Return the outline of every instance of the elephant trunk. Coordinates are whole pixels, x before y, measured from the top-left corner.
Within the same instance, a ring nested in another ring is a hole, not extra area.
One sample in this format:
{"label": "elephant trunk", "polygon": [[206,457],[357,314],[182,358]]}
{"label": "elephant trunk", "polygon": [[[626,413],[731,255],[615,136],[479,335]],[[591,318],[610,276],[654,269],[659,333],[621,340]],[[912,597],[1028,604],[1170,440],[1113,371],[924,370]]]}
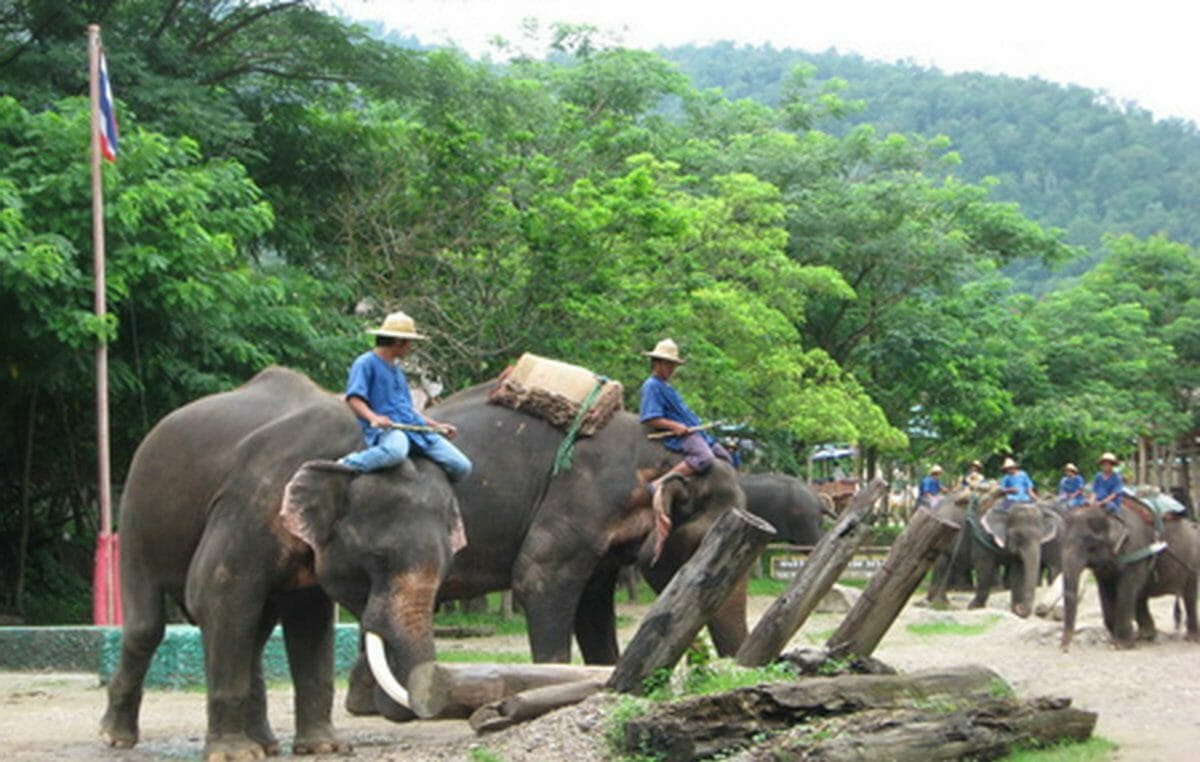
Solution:
{"label": "elephant trunk", "polygon": [[1084,567],[1084,562],[1073,554],[1069,553],[1065,555],[1062,574],[1063,596],[1063,628],[1060,647],[1065,653],[1069,649],[1074,632],[1078,605],[1078,597],[1080,580]]}
{"label": "elephant trunk", "polygon": [[404,687],[412,668],[418,664],[435,658],[432,620],[436,593],[440,577],[436,569],[417,569],[394,575],[380,594],[372,596],[363,617],[367,661],[378,688],[375,697],[376,706],[380,713],[392,720],[407,720],[414,716],[408,705],[408,694]]}
{"label": "elephant trunk", "polygon": [[1026,618],[1031,614],[1036,594],[1036,588],[1040,572],[1041,557],[1039,537],[1030,537],[1018,549],[1019,569],[1013,582],[1011,609],[1018,617]]}

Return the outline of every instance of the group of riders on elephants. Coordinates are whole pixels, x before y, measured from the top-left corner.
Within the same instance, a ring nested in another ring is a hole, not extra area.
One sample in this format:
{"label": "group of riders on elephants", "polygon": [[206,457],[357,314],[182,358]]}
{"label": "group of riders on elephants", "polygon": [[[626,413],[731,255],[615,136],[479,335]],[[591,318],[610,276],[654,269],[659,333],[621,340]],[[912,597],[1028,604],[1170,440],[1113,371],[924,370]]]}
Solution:
{"label": "group of riders on elephants", "polygon": [[[653,589],[661,592],[717,519],[730,509],[749,509],[776,526],[780,540],[811,545],[819,538],[823,505],[802,481],[786,475],[739,475],[729,456],[669,381],[685,360],[669,338],[643,353],[651,362],[636,415],[614,407],[602,426],[577,439],[546,419],[494,401],[495,380],[460,391],[423,413],[416,410],[400,360],[424,337],[408,315],[393,312],[373,331],[376,345],[353,361],[344,394],[331,394],[295,370],[268,368],[237,389],[195,400],[158,421],[136,450],[120,500],[121,578],[124,623],[119,665],[110,682],[101,733],[109,745],[128,748],[137,742],[143,680],[166,626],[169,601],[200,629],[204,645],[208,718],[205,754],[211,760],[257,758],[280,750],[268,720],[261,654],[273,630],[281,625],[294,687],[296,753],[335,753],[349,748],[331,725],[335,601],[359,619],[362,648],[351,675],[345,704],[352,713],[413,719],[405,686],[415,665],[434,660],[433,614],[436,604],[510,589],[525,614],[533,661],[569,662],[574,639],[585,663],[614,664],[619,654],[613,589],[623,568],[634,564]],[[1043,557],[1063,568],[1065,620],[1073,629],[1076,588],[1084,567],[1095,571],[1107,627],[1119,643],[1130,643],[1135,616],[1141,638],[1154,635],[1145,598],[1166,593],[1181,595],[1187,608],[1189,637],[1196,637],[1195,596],[1200,543],[1192,522],[1153,520],[1120,508],[1120,476],[1103,506],[1085,505],[1064,516],[1043,513],[1025,473],[1008,461],[1000,494],[1009,510],[986,511],[992,495],[966,489],[982,537],[1000,538],[975,554],[990,588],[996,567],[1025,568],[1024,581],[1035,585]],[[745,578],[706,624],[719,654],[733,655],[747,635]],[[1014,589],[1014,611],[1024,615],[1027,600]],[[931,473],[930,495],[942,494],[938,473]],[[1116,459],[1106,455],[1104,480]],[[958,546],[973,546],[964,529]],[[1009,515],[1001,530],[993,519]]]}
{"label": "group of riders on elephants", "polygon": [[[1092,502],[1113,513],[1120,511],[1120,499],[1126,487],[1121,475],[1116,469],[1119,459],[1112,452],[1105,452],[1098,460],[1099,471],[1095,475],[1091,487]],[[998,487],[1006,497],[996,510],[1007,510],[1017,503],[1033,502],[1040,499],[1034,482],[1012,457],[1007,457],[1001,467],[1004,474],[998,481]],[[1059,482],[1056,499],[1064,506],[1078,507],[1088,502],[1085,480],[1074,463],[1067,463],[1063,468],[1063,476]],[[919,482],[917,505],[930,506],[949,489],[940,481],[944,471],[940,465],[934,464]],[[960,489],[985,490],[990,484],[983,474],[983,464],[977,459],[968,464],[967,472],[960,481]]]}

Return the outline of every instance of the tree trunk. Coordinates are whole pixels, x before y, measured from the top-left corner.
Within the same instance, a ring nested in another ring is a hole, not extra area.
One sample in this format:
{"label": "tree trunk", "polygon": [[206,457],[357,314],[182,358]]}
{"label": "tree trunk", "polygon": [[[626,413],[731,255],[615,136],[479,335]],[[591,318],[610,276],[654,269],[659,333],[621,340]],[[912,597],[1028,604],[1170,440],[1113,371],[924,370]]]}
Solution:
{"label": "tree trunk", "polygon": [[950,500],[941,500],[937,512],[922,508],[917,510],[905,530],[894,542],[882,566],[872,577],[859,599],[826,644],[832,653],[870,656],[941,551],[945,550],[963,524],[950,516],[959,512]]}
{"label": "tree trunk", "polygon": [[443,718],[467,718],[479,707],[534,688],[588,680],[605,681],[610,675],[613,668],[556,664],[464,664],[425,662],[411,669],[407,685],[413,712],[422,719]]}
{"label": "tree trunk", "polygon": [[20,526],[17,559],[17,571],[14,595],[14,607],[18,615],[24,616],[24,601],[28,562],[28,550],[32,519],[31,501],[32,483],[32,467],[37,406],[40,387],[35,386],[30,397],[28,413],[21,483]]}
{"label": "tree trunk", "polygon": [[813,678],[741,688],[715,695],[699,696],[661,705],[627,722],[624,729],[624,748],[671,760],[689,760],[714,755],[735,746],[745,745],[757,736],[818,719],[876,709],[905,709],[917,706],[972,706],[1010,689],[994,671],[980,666],[965,666],[942,670],[925,670],[903,675],[859,675],[823,678]]}
{"label": "tree trunk", "polygon": [[660,669],[672,669],[704,625],[723,604],[775,532],[768,522],[739,509],[732,509],[720,517],[708,531],[690,560],[681,567],[651,607],[625,651],[618,660],[608,686],[618,691],[640,693],[646,679]]}
{"label": "tree trunk", "polygon": [[502,729],[518,723],[534,719],[556,709],[575,704],[604,689],[604,679],[589,679],[574,682],[533,688],[481,706],[470,715],[469,722],[478,734]]}
{"label": "tree trunk", "polygon": [[779,596],[764,614],[737,653],[735,662],[744,667],[756,667],[768,664],[776,659],[834,584],[870,532],[872,508],[880,494],[886,494],[887,484],[881,479],[876,479],[854,496],[850,505],[833,528],[823,536],[785,592]]}

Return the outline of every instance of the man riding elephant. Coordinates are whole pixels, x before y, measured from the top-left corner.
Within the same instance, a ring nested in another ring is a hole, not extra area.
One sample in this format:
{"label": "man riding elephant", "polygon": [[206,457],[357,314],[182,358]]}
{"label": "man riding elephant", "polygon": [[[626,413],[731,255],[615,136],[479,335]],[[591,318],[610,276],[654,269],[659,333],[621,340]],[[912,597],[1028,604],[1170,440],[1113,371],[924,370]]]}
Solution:
{"label": "man riding elephant", "polygon": [[1094,502],[1109,513],[1117,513],[1120,509],[1121,499],[1124,489],[1124,484],[1121,475],[1114,469],[1119,462],[1116,456],[1110,452],[1105,452],[1099,459],[1100,471],[1094,478],[1092,489]]}
{"label": "man riding elephant", "polygon": [[678,367],[686,363],[673,339],[667,338],[658,342],[654,349],[641,353],[651,359],[651,374],[642,385],[640,392],[640,420],[646,426],[673,434],[661,441],[671,451],[683,454],[683,459],[669,471],[648,485],[651,492],[672,474],[686,477],[706,473],[717,458],[733,465],[733,458],[711,434],[701,429],[702,421],[687,405],[678,391],[669,382]]}
{"label": "man riding elephant", "polygon": [[375,335],[375,347],[356,358],[350,369],[345,395],[346,401],[358,420],[367,448],[342,457],[338,462],[358,471],[373,471],[394,466],[404,461],[412,451],[422,454],[442,467],[453,481],[462,480],[471,470],[471,461],[447,439],[455,437],[456,429],[452,424],[440,423],[415,411],[406,375],[398,362],[411,351],[412,342],[428,338],[417,332],[414,320],[402,311],[387,315],[381,327],[367,332]]}

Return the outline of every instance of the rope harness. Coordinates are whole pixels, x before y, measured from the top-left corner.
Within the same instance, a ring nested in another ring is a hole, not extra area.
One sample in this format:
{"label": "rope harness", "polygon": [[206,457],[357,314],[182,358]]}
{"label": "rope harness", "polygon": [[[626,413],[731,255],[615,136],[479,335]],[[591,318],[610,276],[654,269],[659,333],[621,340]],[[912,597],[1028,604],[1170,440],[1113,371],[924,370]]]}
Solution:
{"label": "rope harness", "polygon": [[578,438],[578,434],[588,414],[599,398],[605,384],[610,380],[604,376],[597,376],[597,382],[595,386],[580,404],[579,409],[565,433],[564,438],[556,452],[551,473],[552,479],[564,471],[570,469],[572,464],[574,445]]}

